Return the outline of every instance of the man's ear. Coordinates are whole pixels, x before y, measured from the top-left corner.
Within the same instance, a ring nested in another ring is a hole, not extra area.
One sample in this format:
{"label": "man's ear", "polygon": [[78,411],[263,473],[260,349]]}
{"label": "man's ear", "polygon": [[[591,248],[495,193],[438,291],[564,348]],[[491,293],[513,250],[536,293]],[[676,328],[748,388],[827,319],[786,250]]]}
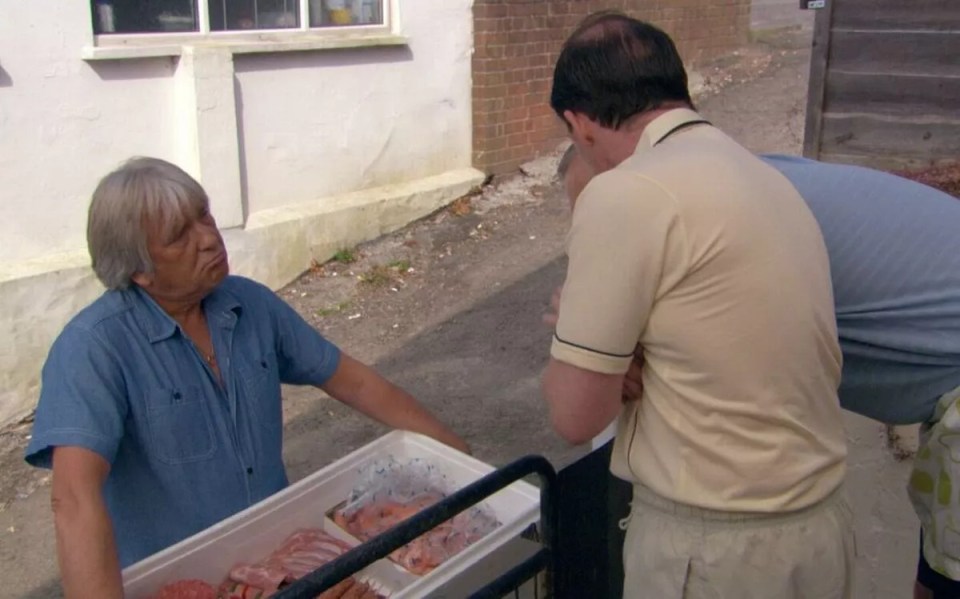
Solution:
{"label": "man's ear", "polygon": [[569,126],[572,139],[579,141],[589,146],[594,144],[596,137],[594,133],[595,129],[595,124],[589,117],[582,113],[568,110],[563,113],[564,118]]}
{"label": "man's ear", "polygon": [[150,273],[136,272],[131,276],[131,280],[135,283],[142,288],[149,288],[153,281],[153,277]]}

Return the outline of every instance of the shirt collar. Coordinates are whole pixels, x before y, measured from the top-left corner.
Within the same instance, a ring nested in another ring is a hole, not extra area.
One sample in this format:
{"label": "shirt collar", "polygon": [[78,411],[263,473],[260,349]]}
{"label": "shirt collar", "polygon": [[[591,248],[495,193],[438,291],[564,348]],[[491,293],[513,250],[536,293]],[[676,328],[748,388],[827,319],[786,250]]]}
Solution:
{"label": "shirt collar", "polygon": [[661,141],[673,130],[677,127],[692,121],[703,120],[703,117],[693,110],[686,108],[677,108],[668,111],[657,117],[646,126],[641,136],[637,146],[637,152],[647,149],[652,147]]}
{"label": "shirt collar", "polygon": [[[179,326],[174,319],[167,314],[145,290],[135,284],[132,284],[125,294],[140,325],[146,334],[150,343],[154,343],[170,338],[179,330]],[[237,318],[242,311],[242,306],[237,298],[221,284],[203,299],[203,306],[209,323],[216,319],[221,325],[231,326],[236,322]]]}

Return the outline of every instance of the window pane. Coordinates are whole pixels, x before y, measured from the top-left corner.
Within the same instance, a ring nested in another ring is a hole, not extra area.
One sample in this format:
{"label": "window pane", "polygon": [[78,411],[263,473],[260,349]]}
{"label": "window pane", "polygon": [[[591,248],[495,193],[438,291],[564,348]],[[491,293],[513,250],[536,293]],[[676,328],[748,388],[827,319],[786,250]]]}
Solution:
{"label": "window pane", "polygon": [[94,28],[96,34],[121,34],[140,33],[198,31],[195,0],[91,0]]}
{"label": "window pane", "polygon": [[383,24],[383,0],[310,0],[310,27],[327,27],[361,25]]}
{"label": "window pane", "polygon": [[211,31],[228,31],[259,29],[274,29],[295,28],[299,27],[299,0],[208,0],[210,23]]}

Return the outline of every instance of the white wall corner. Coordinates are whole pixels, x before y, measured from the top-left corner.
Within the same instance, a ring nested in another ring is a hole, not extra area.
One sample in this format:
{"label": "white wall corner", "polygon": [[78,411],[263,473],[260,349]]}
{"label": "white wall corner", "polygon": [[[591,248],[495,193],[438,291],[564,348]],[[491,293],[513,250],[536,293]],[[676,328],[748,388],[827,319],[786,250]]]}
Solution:
{"label": "white wall corner", "polygon": [[244,221],[242,197],[240,159],[235,91],[233,55],[227,48],[184,46],[174,76],[174,91],[176,107],[177,147],[180,165],[200,182],[210,197],[212,211],[220,226],[224,228],[242,226]]}
{"label": "white wall corner", "polygon": [[36,261],[0,278],[0,336],[6,341],[0,348],[0,426],[17,421],[29,415],[35,407],[39,393],[41,369],[53,341],[72,317],[102,293],[103,287],[89,268],[89,257],[84,251]]}
{"label": "white wall corner", "polygon": [[481,185],[485,177],[484,173],[472,168],[461,168],[410,182],[383,186],[257,212],[250,215],[244,231],[225,231],[232,271],[255,279],[276,289],[292,281],[309,267],[312,260],[326,261],[340,249],[373,239],[396,230],[439,209]]}

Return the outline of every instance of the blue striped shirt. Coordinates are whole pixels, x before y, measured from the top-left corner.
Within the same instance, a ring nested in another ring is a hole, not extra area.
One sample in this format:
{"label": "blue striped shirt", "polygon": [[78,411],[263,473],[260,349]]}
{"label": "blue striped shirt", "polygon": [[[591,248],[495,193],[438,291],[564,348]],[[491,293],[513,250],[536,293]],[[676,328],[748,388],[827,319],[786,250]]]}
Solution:
{"label": "blue striped shirt", "polygon": [[884,172],[853,166],[823,163],[795,157],[766,155],[760,157],[787,177],[805,200],[820,225],[829,254],[839,333],[844,362],[839,398],[844,408],[882,421],[901,424],[920,422],[931,416],[939,396],[960,385],[960,201],[937,190]]}

